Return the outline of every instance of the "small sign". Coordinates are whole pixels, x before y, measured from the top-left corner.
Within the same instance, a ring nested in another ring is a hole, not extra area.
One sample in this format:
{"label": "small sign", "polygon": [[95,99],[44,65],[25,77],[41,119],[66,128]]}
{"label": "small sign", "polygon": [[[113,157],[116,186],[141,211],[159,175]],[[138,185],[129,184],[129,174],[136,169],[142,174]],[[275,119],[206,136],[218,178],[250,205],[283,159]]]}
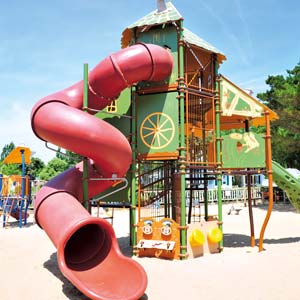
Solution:
{"label": "small sign", "polygon": [[173,250],[175,246],[175,242],[173,241],[152,240],[145,240],[143,239],[142,241],[141,239],[137,245],[137,248],[142,249],[157,249],[171,251]]}

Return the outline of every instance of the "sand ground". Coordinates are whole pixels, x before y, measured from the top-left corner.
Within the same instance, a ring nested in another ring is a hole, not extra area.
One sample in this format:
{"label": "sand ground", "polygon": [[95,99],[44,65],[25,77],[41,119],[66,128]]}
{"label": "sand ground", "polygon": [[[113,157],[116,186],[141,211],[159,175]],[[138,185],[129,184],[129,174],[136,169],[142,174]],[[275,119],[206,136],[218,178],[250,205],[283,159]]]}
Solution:
{"label": "sand ground", "polygon": [[[249,247],[250,242],[249,238],[250,232],[248,209],[241,204],[235,204],[242,208],[239,215],[227,215],[230,206],[224,204],[224,235],[225,247],[223,252],[219,254],[209,254],[199,258],[185,261],[171,261],[152,258],[134,258],[145,268],[149,280],[147,289],[143,299],[156,300],[168,299],[211,300],[222,299],[235,300],[257,300],[262,299],[279,300],[284,299],[295,300],[300,298],[300,214],[296,213],[289,204],[275,204],[265,235],[264,247],[265,251],[259,253],[257,247],[253,248]],[[76,300],[87,300],[59,271],[56,261],[56,250],[47,236],[35,223],[31,214],[27,227],[18,228],[16,222],[11,222],[9,229],[0,228],[0,268],[1,272],[0,289],[0,299],[7,300],[63,300],[67,299]],[[128,209],[115,210],[114,227],[123,252],[128,255],[130,251],[128,244]],[[259,205],[253,209],[255,225],[255,233],[258,238],[267,209],[267,205]],[[216,206],[212,205],[209,210],[216,210]]]}

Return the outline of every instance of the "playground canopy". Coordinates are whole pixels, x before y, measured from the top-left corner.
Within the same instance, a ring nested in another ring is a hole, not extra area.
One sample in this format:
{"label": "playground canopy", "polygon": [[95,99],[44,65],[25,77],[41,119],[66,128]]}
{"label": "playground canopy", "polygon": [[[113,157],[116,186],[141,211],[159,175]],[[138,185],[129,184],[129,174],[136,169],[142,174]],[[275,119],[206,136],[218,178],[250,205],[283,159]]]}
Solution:
{"label": "playground canopy", "polygon": [[268,111],[270,115],[270,121],[273,121],[279,119],[278,115],[273,111],[265,105],[229,80],[225,76],[221,75],[220,78],[219,83],[222,113],[221,116],[221,129],[244,128],[244,122],[247,118],[247,120],[251,121],[251,125],[256,127],[265,125],[264,113]]}
{"label": "playground canopy", "polygon": [[9,153],[9,154],[3,161],[4,164],[16,164],[20,163],[20,165],[23,161],[22,160],[22,153],[23,151],[24,155],[25,164],[30,164],[31,160],[31,152],[30,148],[26,147],[18,146]]}

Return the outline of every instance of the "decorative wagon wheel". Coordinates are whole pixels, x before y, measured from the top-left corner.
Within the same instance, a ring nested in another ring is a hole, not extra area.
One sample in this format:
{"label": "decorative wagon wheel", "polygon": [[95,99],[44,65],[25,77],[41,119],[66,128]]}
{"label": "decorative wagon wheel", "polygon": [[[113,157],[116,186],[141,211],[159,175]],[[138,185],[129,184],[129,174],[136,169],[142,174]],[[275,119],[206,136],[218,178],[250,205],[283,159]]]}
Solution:
{"label": "decorative wagon wheel", "polygon": [[167,114],[159,112],[155,112],[148,115],[143,121],[140,127],[140,135],[143,142],[147,147],[154,149],[161,149],[167,146],[171,142],[174,137],[175,133],[175,126],[173,121]]}

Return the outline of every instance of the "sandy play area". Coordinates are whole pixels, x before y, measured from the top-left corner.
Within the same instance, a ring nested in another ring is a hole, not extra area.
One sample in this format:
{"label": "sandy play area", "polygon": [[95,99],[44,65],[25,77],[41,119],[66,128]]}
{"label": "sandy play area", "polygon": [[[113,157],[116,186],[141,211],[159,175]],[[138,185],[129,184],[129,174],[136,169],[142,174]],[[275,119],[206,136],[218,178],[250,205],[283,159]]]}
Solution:
{"label": "sandy play area", "polygon": [[[133,258],[143,265],[148,275],[149,284],[142,300],[183,299],[196,300],[200,299],[211,300],[222,299],[235,300],[257,300],[261,299],[280,300],[284,299],[293,300],[300,299],[300,217],[289,204],[275,204],[265,235],[264,251],[259,254],[256,246],[253,250],[249,245],[249,234],[250,230],[248,212],[248,208],[240,204],[235,204],[242,208],[239,215],[227,215],[230,206],[225,205],[223,209],[224,215],[224,227],[225,247],[223,253],[206,255],[196,259],[184,261],[170,261],[153,258]],[[35,225],[31,214],[28,226],[20,229],[14,221],[8,229],[0,228],[0,268],[1,272],[0,289],[0,300],[62,300],[66,299],[77,300],[88,300],[73,285],[61,275],[56,263],[56,250],[43,230]],[[130,251],[128,244],[128,209],[115,210],[114,228],[124,253],[128,255]],[[267,210],[266,205],[254,206],[255,233],[257,238]],[[211,210],[217,209],[212,205]]]}

